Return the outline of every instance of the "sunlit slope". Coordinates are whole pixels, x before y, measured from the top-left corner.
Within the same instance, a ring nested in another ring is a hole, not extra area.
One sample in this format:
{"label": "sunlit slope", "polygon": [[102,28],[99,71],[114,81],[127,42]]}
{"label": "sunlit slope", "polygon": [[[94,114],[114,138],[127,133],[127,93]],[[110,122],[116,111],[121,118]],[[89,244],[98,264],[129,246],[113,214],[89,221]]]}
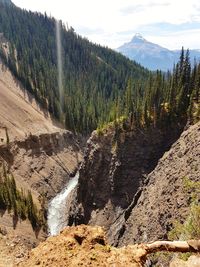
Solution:
{"label": "sunlit slope", "polygon": [[38,134],[48,132],[54,132],[59,130],[53,123],[48,112],[45,112],[37,103],[32,95],[28,93],[12,75],[8,69],[5,69],[6,66],[0,65],[0,136],[1,140],[0,144],[6,142],[6,128],[11,142],[14,138],[22,138],[30,134]]}

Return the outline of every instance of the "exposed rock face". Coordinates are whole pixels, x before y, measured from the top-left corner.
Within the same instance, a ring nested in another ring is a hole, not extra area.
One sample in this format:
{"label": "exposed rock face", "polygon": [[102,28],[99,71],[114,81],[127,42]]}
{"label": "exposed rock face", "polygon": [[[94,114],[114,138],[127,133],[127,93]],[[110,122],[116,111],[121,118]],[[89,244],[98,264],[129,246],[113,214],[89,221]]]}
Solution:
{"label": "exposed rock face", "polygon": [[184,189],[183,178],[186,177],[193,181],[199,181],[200,165],[200,122],[182,133],[181,137],[173,145],[169,151],[165,153],[163,157],[159,161],[155,169],[148,176],[148,184],[143,189],[137,204],[132,210],[125,224],[125,231],[123,236],[120,241],[120,244],[127,244],[137,240],[137,242],[153,240],[160,238],[166,237],[167,232],[170,230],[172,223],[176,220],[184,222],[184,221],[188,214],[188,208],[191,196]]}
{"label": "exposed rock face", "polygon": [[[81,151],[72,133],[64,130],[59,130],[61,131],[49,134],[33,135],[28,136],[27,139],[15,141],[12,142],[7,145],[0,146],[0,167],[2,170],[2,164],[6,165],[9,170],[14,176],[18,189],[23,188],[26,193],[30,189],[34,200],[34,202],[40,207],[41,203],[38,201],[45,199],[45,205],[47,205],[47,200],[49,200],[62,190],[62,189],[69,180],[71,176],[73,176],[77,170],[82,157]],[[27,238],[33,244],[38,244],[39,240],[43,240],[46,235],[42,230],[38,233],[34,232],[28,220],[24,221],[19,220],[14,230],[14,234],[23,237],[25,241]],[[13,213],[9,214],[2,212],[0,219],[0,228],[3,227],[9,232],[13,232],[14,223],[13,218]]]}
{"label": "exposed rock face", "polygon": [[27,139],[15,141],[7,145],[0,146],[0,158],[6,162],[10,171],[13,173],[18,185],[26,189],[30,189],[35,192],[36,196],[39,194],[44,194],[48,199],[56,195],[62,188],[70,178],[76,171],[81,159],[80,149],[71,132],[63,130],[59,130],[61,131],[49,134],[33,135],[28,136]]}
{"label": "exposed rock face", "polygon": [[[79,186],[72,199],[73,199],[70,209],[69,225],[75,222],[77,224],[83,223],[87,224],[104,226],[110,243],[117,245],[126,230],[126,222],[130,215],[132,210],[137,204],[141,197],[143,187],[148,181],[147,176],[154,169],[164,152],[168,150],[170,146],[178,137],[181,129],[159,129],[151,128],[147,130],[128,130],[121,131],[109,128],[103,135],[98,135],[95,131],[87,144],[87,148],[83,163],[80,170]],[[139,220],[142,220],[143,212],[145,212],[145,207]]]}

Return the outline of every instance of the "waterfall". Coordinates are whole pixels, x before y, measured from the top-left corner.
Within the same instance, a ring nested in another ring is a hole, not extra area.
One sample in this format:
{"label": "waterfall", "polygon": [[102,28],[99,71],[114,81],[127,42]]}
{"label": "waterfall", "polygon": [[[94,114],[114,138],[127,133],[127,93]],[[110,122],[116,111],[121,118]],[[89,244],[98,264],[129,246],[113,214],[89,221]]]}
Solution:
{"label": "waterfall", "polygon": [[48,209],[48,215],[47,222],[50,236],[51,235],[57,235],[66,225],[67,227],[66,223],[67,217],[65,212],[67,200],[68,196],[73,189],[75,188],[78,183],[79,174],[77,171],[77,174],[71,179],[63,190],[54,198],[53,198],[49,204]]}

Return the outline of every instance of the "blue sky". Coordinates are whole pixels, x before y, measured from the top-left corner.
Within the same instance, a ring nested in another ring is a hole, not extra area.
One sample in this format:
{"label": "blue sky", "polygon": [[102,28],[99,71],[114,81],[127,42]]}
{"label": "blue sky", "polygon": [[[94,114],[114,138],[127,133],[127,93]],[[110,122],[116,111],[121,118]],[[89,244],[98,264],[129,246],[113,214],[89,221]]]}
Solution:
{"label": "blue sky", "polygon": [[12,0],[16,5],[23,8],[34,11],[47,12],[48,15],[52,15],[66,23],[74,28],[76,32],[94,42],[113,48],[117,48],[125,42],[130,41],[135,33],[140,33],[149,41],[154,42],[170,49],[179,49],[183,46],[191,49],[193,48],[200,49],[200,0],[110,0],[53,0]]}

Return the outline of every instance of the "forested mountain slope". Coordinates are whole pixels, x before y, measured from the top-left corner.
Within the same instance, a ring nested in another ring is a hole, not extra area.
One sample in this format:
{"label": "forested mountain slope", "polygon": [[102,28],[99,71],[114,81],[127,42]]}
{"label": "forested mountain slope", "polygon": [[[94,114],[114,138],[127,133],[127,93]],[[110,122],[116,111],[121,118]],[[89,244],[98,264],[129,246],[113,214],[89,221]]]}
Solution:
{"label": "forested mountain slope", "polygon": [[[1,56],[15,75],[29,91],[33,93],[40,102],[47,107],[50,112],[72,130],[87,133],[96,128],[99,123],[107,121],[114,120],[113,110],[116,100],[122,95],[127,85],[128,79],[132,76],[135,82],[148,76],[148,71],[138,64],[128,60],[123,56],[109,49],[91,43],[87,40],[77,35],[72,28],[66,28],[64,24],[39,13],[34,13],[19,9],[13,5],[6,5],[0,2],[0,31],[2,39],[1,44]],[[58,85],[58,71],[56,33],[56,23],[59,24],[61,36],[61,53],[63,72],[62,80],[63,94],[60,96]]]}
{"label": "forested mountain slope", "polygon": [[[160,122],[165,124],[175,120],[187,120],[187,116],[194,114],[197,118],[199,114],[198,100],[199,101],[200,66],[196,64],[191,70],[189,52],[181,51],[180,60],[176,65],[172,73],[163,74],[159,71],[152,73],[112,50],[93,44],[77,35],[72,28],[67,29],[64,24],[39,13],[34,13],[19,9],[13,5],[6,5],[1,3],[0,16],[1,57],[26,88],[57,118],[68,128],[83,134],[87,134],[106,123],[117,120],[122,116],[126,118],[131,115],[136,126]],[[55,43],[60,26],[61,44]],[[57,56],[61,59],[63,68],[59,67]],[[56,50],[61,47],[61,53],[60,58]],[[62,76],[58,75],[58,69],[62,70]]]}
{"label": "forested mountain slope", "polygon": [[0,3],[3,3],[8,5],[13,4],[11,1],[12,0],[0,0]]}

